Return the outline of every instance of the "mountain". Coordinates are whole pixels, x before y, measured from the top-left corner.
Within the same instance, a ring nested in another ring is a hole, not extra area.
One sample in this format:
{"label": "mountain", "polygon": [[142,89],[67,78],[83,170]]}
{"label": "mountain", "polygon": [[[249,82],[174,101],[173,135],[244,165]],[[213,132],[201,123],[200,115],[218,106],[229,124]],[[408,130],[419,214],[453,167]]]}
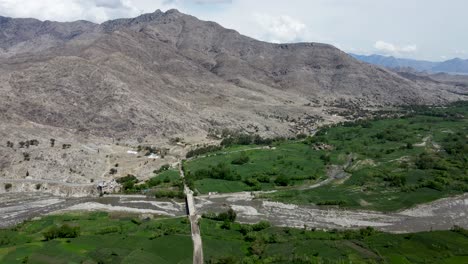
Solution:
{"label": "mountain", "polygon": [[[188,143],[213,143],[207,135],[215,130],[234,129],[269,136],[290,136],[299,133],[312,133],[320,125],[368,116],[371,111],[407,104],[442,104],[467,98],[466,87],[447,82],[403,75],[359,61],[330,45],[315,43],[273,44],[255,40],[211,22],[203,21],[175,10],[159,11],[134,18],[113,20],[100,24],[83,21],[65,23],[0,17],[0,148],[0,179],[46,179],[58,184],[63,182],[86,183],[132,174],[141,178],[148,177],[157,166],[176,163],[186,150],[167,139],[181,136]],[[163,159],[151,160],[144,156],[129,154],[129,150],[137,150],[139,145],[167,148],[170,154]],[[24,190],[35,190],[35,182],[24,182]],[[117,163],[121,163],[116,175],[108,171]]]}
{"label": "mountain", "polygon": [[458,58],[454,58],[456,59],[449,60],[439,63],[433,68],[432,67],[432,71],[436,72],[457,73],[461,73],[468,74],[468,60],[463,60]]}
{"label": "mountain", "polygon": [[457,58],[449,60],[442,62],[435,62],[419,60],[396,58],[392,56],[372,55],[365,55],[349,54],[359,60],[365,62],[375,65],[381,66],[393,69],[397,69],[410,68],[420,72],[424,71],[433,72],[435,73],[440,72],[460,74],[468,74],[468,60],[464,60]]}
{"label": "mountain", "polygon": [[273,44],[254,40],[212,22],[206,22],[174,10],[158,11],[135,18],[114,20],[99,24],[82,21],[63,23],[25,19],[0,18],[0,99],[0,105],[4,118],[96,135],[114,137],[158,136],[162,137],[179,133],[204,133],[210,129],[227,127],[276,134],[296,133],[290,123],[310,122],[302,119],[326,116],[322,107],[348,106],[369,107],[421,103],[442,103],[459,99],[459,95],[450,91],[450,87],[420,84],[383,69],[359,62],[331,45],[315,43]]}
{"label": "mountain", "polygon": [[406,59],[396,58],[392,56],[371,55],[367,56],[365,55],[349,54],[358,60],[372,64],[394,69],[397,68],[402,68],[409,67],[415,69],[419,71],[428,71],[435,67],[437,63],[428,61],[422,61],[418,60]]}

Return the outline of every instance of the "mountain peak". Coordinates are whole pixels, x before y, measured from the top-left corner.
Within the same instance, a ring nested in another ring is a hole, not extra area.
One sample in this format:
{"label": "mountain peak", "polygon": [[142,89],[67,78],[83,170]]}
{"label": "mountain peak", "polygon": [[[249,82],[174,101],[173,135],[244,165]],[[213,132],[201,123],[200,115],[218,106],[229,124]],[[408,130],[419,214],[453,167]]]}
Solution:
{"label": "mountain peak", "polygon": [[166,11],[166,14],[183,14],[177,9],[170,9]]}

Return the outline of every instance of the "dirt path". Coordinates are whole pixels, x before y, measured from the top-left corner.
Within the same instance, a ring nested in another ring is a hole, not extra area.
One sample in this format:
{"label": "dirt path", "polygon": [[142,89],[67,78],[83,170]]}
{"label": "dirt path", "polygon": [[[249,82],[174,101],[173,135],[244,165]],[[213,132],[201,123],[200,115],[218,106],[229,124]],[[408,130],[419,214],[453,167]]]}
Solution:
{"label": "dirt path", "polygon": [[[268,150],[275,149],[268,146],[264,146],[260,147],[256,147],[244,149],[232,151],[226,152],[220,152],[217,154],[222,154],[224,155],[234,153],[238,153],[246,151],[257,150],[264,150],[264,149]],[[199,159],[208,157],[208,155],[199,155],[201,156],[196,156],[186,159],[186,161],[191,161]]]}
{"label": "dirt path", "polygon": [[[199,220],[200,216],[198,215],[195,207],[195,203],[193,193],[193,192],[184,182],[184,192],[186,196],[187,209],[191,225],[191,230],[194,249],[193,250],[193,264],[202,264],[204,263],[202,242],[199,225]],[[182,180],[185,176],[182,166],[182,162],[180,160],[179,165],[180,178],[181,176]]]}
{"label": "dirt path", "polygon": [[0,179],[0,183],[23,183],[42,184],[55,184],[63,186],[72,187],[84,187],[93,186],[96,184],[92,183],[88,184],[89,183],[84,184],[78,183],[71,183],[60,181],[51,180],[33,179]]}

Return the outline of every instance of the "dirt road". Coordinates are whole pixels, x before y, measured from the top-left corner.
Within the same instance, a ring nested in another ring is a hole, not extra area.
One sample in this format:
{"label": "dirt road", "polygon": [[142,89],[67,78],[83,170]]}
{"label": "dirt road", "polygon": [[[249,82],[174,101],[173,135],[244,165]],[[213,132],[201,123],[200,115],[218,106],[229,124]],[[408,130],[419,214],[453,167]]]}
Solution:
{"label": "dirt road", "polygon": [[[191,225],[191,230],[194,249],[193,250],[193,264],[204,264],[203,255],[203,249],[202,242],[199,225],[198,221],[200,216],[197,213],[194,200],[193,192],[184,182],[184,192],[186,196],[186,201],[188,213]],[[181,162],[179,162],[179,167],[180,177],[183,178],[185,177]]]}

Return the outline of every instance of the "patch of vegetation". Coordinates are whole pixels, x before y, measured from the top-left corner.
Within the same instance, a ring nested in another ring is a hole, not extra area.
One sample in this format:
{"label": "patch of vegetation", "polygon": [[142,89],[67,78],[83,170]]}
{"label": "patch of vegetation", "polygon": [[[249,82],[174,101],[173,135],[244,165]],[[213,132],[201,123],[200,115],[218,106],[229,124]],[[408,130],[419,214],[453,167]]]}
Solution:
{"label": "patch of vegetation", "polygon": [[45,241],[52,240],[58,238],[75,238],[79,236],[80,232],[80,227],[78,226],[71,226],[67,224],[64,224],[59,227],[55,226],[53,226],[49,229],[43,233]]}
{"label": "patch of vegetation", "polygon": [[144,184],[138,186],[139,190],[143,190],[143,192],[151,196],[158,198],[177,198],[181,199],[185,198],[183,182],[179,174],[178,170],[172,169],[168,167],[157,175],[144,183]]}
{"label": "patch of vegetation", "polygon": [[237,157],[231,161],[231,164],[236,165],[243,165],[249,162],[250,159],[248,155],[247,155],[245,151],[242,151],[239,157]]}
{"label": "patch of vegetation", "polygon": [[468,238],[456,230],[450,231],[427,232],[411,234],[391,234],[379,232],[370,227],[357,230],[339,230],[324,231],[276,227],[271,227],[268,222],[251,225],[232,223],[229,229],[224,228],[225,222],[202,219],[201,224],[201,232],[203,236],[203,245],[205,261],[209,263],[435,263],[465,263],[468,259]]}
{"label": "patch of vegetation", "polygon": [[186,157],[186,158],[190,158],[200,156],[209,153],[221,150],[223,148],[222,146],[214,145],[207,145],[209,146],[204,146],[193,149],[187,152]]}
{"label": "patch of vegetation", "polygon": [[303,143],[312,147],[326,145],[333,146],[321,158],[323,162],[342,166],[352,175],[347,181],[338,181],[312,190],[287,190],[261,196],[262,197],[289,203],[311,204],[322,204],[328,201],[342,201],[338,206],[389,211],[410,207],[422,203],[468,191],[468,139],[465,134],[468,129],[468,103],[459,103],[447,108],[429,108],[398,118],[361,121],[354,123],[346,123],[321,129],[314,137],[307,138]]}
{"label": "patch of vegetation", "polygon": [[133,193],[137,191],[135,187],[135,183],[136,184],[139,182],[137,178],[133,175],[128,174],[127,176],[120,178],[116,179],[117,182],[122,185],[123,191],[126,193]]}
{"label": "patch of vegetation", "polygon": [[40,220],[26,222],[12,229],[0,229],[0,263],[20,263],[24,261],[28,263],[161,263],[192,263],[192,253],[193,249],[189,223],[186,218],[143,220],[134,215],[101,213],[74,214],[45,216]]}
{"label": "patch of vegetation", "polygon": [[262,148],[256,145],[248,146],[232,146],[224,149],[223,152],[215,152],[211,155],[201,158],[188,161],[184,163],[184,169],[186,173],[186,181],[191,188],[202,193],[215,192],[233,192],[246,191],[269,190],[279,187],[292,186],[298,186],[308,184],[313,184],[320,178],[325,177],[325,165],[323,161],[319,159],[321,152],[315,151],[308,146],[299,142],[291,141],[285,141],[276,145],[272,148]]}
{"label": "patch of vegetation", "polygon": [[231,222],[231,223],[235,221],[237,216],[236,212],[231,208],[228,211],[217,214],[213,213],[207,213],[202,215],[203,218],[205,218],[213,220],[227,222]]}

